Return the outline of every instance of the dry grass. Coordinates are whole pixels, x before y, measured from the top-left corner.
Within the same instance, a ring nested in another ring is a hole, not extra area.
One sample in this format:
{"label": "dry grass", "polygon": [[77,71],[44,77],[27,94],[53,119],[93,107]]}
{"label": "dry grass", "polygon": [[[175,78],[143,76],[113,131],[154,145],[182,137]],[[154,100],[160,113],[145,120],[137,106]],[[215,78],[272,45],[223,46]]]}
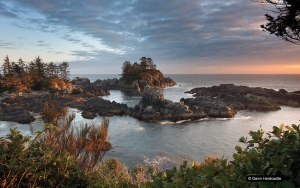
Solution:
{"label": "dry grass", "polygon": [[72,114],[66,117],[66,110],[58,111],[55,102],[49,99],[49,102],[46,102],[43,114],[44,114],[44,120],[46,124],[44,133],[40,135],[40,141],[51,147],[55,152],[61,153],[67,151],[69,155],[75,158],[78,162],[82,170],[86,172],[86,173],[92,171],[97,164],[102,160],[107,149],[107,141],[109,121],[105,117],[100,126],[95,125],[94,123],[90,124],[81,124],[78,128],[74,128],[71,124],[75,117],[75,114]]}
{"label": "dry grass", "polygon": [[204,162],[198,163],[200,162],[195,162],[194,165],[196,168],[202,169],[210,165],[211,164],[216,163],[220,161],[220,158],[217,156],[214,157],[210,155],[207,157],[206,157]]}

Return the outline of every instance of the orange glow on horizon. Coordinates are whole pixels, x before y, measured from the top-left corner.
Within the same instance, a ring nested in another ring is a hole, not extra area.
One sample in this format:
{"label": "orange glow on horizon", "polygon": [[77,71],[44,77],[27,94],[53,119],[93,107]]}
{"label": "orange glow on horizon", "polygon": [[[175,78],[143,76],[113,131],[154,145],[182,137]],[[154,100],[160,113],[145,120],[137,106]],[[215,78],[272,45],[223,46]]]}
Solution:
{"label": "orange glow on horizon", "polygon": [[199,67],[193,71],[194,73],[192,74],[300,74],[300,65],[267,65],[269,66],[263,65],[237,65],[227,66],[229,65],[223,66],[211,66],[207,65],[209,66],[203,66]]}

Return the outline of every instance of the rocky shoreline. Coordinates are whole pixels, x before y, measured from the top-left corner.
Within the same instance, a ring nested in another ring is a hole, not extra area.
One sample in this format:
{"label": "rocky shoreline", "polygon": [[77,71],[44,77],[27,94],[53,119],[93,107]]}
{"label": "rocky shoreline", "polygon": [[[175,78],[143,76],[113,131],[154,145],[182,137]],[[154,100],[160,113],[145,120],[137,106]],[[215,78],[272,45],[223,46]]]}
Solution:
{"label": "rocky shoreline", "polygon": [[[0,93],[0,121],[11,121],[25,124],[33,122],[36,118],[28,112],[42,113],[45,102],[49,101],[50,99],[56,103],[58,109],[66,107],[73,107],[83,111],[82,116],[85,118],[93,119],[98,114],[102,116],[125,115],[131,115],[131,109],[125,104],[121,104],[98,98],[102,96],[110,95],[110,90],[119,90],[127,92],[136,93],[136,94],[142,92],[147,82],[141,80],[136,82],[140,84],[126,85],[116,78],[103,80],[97,80],[92,84],[89,79],[85,78],[76,77],[71,81],[72,85],[52,93],[48,92],[16,93]],[[170,78],[166,78],[166,83],[161,84],[161,87],[168,87],[176,84],[177,83]]]}
{"label": "rocky shoreline", "polygon": [[[41,113],[45,102],[49,100],[49,97],[58,104],[58,108],[71,107],[82,110],[82,117],[92,119],[98,115],[102,116],[127,115],[137,119],[149,122],[157,122],[163,120],[177,121],[182,120],[196,120],[209,117],[214,118],[233,118],[239,110],[247,110],[268,111],[281,110],[280,105],[284,105],[294,107],[300,107],[300,92],[288,92],[282,89],[278,91],[264,88],[253,88],[245,86],[238,86],[231,84],[222,84],[218,86],[195,88],[185,93],[193,94],[194,98],[182,98],[179,102],[175,102],[165,99],[162,93],[162,88],[154,87],[147,85],[143,87],[142,100],[134,107],[129,107],[125,104],[121,104],[114,101],[104,100],[101,96],[110,95],[110,89],[117,89],[120,84],[118,79],[97,80],[93,84],[86,78],[74,78],[72,84],[74,85],[73,90],[66,90],[56,93],[43,92],[25,93],[21,95],[9,94],[1,94],[0,99],[0,120],[5,121],[14,121],[20,123],[29,123],[35,120],[29,111]],[[141,92],[137,90],[133,91],[134,85],[131,92]],[[175,81],[169,81],[170,85]]]}

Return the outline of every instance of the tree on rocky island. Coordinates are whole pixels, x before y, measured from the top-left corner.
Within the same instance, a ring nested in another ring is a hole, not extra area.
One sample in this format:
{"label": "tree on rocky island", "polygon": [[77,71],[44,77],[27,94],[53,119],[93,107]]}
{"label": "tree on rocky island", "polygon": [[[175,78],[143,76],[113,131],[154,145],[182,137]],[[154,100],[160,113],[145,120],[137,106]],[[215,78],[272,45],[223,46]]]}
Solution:
{"label": "tree on rocky island", "polygon": [[150,76],[156,72],[161,72],[157,70],[156,71],[156,66],[151,58],[142,57],[141,59],[140,57],[140,63],[135,62],[134,64],[131,64],[130,61],[126,61],[123,63],[122,70],[121,79],[128,85],[133,83],[134,81],[139,80],[145,79],[145,78]]}
{"label": "tree on rocky island", "polygon": [[268,23],[266,24],[260,25],[263,29],[271,34],[275,34],[278,37],[282,39],[297,45],[300,45],[300,0],[255,0],[253,1],[258,2],[263,5],[271,5],[275,8],[273,10],[269,10],[270,14],[265,14],[266,20],[267,18]]}

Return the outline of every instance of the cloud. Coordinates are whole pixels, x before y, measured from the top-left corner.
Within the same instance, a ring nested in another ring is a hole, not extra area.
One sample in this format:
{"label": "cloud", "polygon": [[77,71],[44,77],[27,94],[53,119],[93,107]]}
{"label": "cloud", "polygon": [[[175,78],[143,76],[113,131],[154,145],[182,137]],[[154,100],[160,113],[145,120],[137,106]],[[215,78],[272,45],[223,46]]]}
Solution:
{"label": "cloud", "polygon": [[8,40],[1,40],[0,38],[0,48],[5,49],[16,49],[17,47],[16,43]]}
{"label": "cloud", "polygon": [[[27,28],[34,28],[46,32],[54,33],[65,40],[83,47],[72,51],[71,55],[79,58],[88,60],[111,56],[122,57],[126,60],[134,60],[142,56],[146,56],[165,61],[177,63],[197,61],[203,64],[228,64],[235,62],[242,64],[248,64],[250,56],[252,60],[260,63],[262,58],[266,59],[265,64],[275,63],[274,59],[283,59],[288,57],[299,58],[296,47],[291,47],[290,43],[285,43],[261,31],[260,25],[265,22],[264,11],[260,5],[252,1],[235,0],[223,1],[197,0],[193,1],[167,0],[163,1],[143,0],[104,1],[88,0],[84,1],[38,0],[12,0],[11,2],[22,11],[33,12],[36,16],[29,16],[25,23],[18,23],[19,27]],[[1,3],[0,13],[9,16],[11,12],[5,4]],[[39,42],[37,46],[49,46],[43,42]],[[19,17],[15,13],[10,17]]]}
{"label": "cloud", "polygon": [[46,46],[50,46],[50,44],[43,43],[45,42],[43,41],[37,41],[37,42],[36,46],[45,47]]}
{"label": "cloud", "polygon": [[19,16],[13,12],[15,11],[15,10],[5,5],[4,3],[0,2],[0,15],[1,15],[5,17],[12,18],[16,18]]}

